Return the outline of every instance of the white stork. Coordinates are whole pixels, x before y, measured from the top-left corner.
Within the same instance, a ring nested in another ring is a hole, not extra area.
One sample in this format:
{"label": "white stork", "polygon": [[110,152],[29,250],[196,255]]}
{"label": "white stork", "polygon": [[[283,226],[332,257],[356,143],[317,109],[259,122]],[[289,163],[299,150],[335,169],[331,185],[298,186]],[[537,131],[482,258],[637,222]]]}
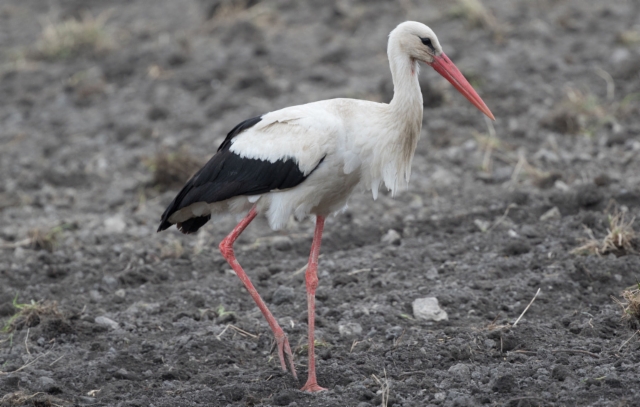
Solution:
{"label": "white stork", "polygon": [[164,230],[175,224],[182,233],[194,233],[210,219],[212,214],[230,212],[249,212],[219,246],[220,251],[241,280],[266,319],[275,337],[282,369],[287,371],[286,356],[293,376],[297,377],[288,339],[235,257],[233,247],[234,241],[258,214],[265,214],[273,230],[283,228],[292,214],[299,218],[315,215],[316,225],[306,275],[308,310],[308,380],[301,390],[312,392],[324,390],[316,381],[314,342],[315,292],[318,285],[317,266],[325,217],[344,208],[349,197],[357,187],[371,191],[375,200],[382,182],[393,193],[408,185],[412,161],[421,129],[423,114],[423,102],[418,80],[419,60],[434,68],[484,114],[494,120],[492,113],[457,68],[444,53],[434,32],[422,23],[408,21],[400,24],[390,33],[387,50],[394,86],[394,96],[389,104],[350,99],[332,99],[286,108],[244,121],[232,129],[209,162],[190,179],[163,213],[158,231]]}

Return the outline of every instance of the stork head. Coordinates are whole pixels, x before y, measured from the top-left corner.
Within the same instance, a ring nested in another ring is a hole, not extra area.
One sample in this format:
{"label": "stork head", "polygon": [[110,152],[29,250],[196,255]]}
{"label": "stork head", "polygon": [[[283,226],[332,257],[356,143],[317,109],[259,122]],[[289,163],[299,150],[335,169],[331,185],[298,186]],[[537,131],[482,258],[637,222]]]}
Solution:
{"label": "stork head", "polygon": [[398,25],[390,34],[389,43],[389,47],[390,57],[392,57],[391,52],[396,51],[407,56],[413,61],[421,61],[430,66],[446,79],[468,100],[490,119],[495,120],[494,116],[484,102],[455,65],[444,53],[436,35],[429,27],[419,22],[408,21]]}

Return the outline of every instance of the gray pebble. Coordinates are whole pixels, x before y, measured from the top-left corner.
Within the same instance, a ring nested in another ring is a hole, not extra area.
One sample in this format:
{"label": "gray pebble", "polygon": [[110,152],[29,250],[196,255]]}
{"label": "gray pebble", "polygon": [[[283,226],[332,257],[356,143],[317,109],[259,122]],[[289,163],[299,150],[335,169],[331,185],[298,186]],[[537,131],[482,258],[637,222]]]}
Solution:
{"label": "gray pebble", "polygon": [[43,387],[47,387],[55,385],[55,380],[51,378],[46,376],[43,376],[38,379],[39,384]]}
{"label": "gray pebble", "polygon": [[476,404],[471,397],[464,395],[460,395],[462,396],[457,396],[453,401],[453,406],[456,407],[472,407],[476,405]]}
{"label": "gray pebble", "polygon": [[100,316],[95,318],[95,323],[99,325],[106,326],[112,329],[115,329],[119,328],[119,324],[115,321],[111,319],[104,316]]}
{"label": "gray pebble", "polygon": [[399,233],[393,229],[390,229],[383,237],[382,235],[381,242],[383,243],[391,245],[395,245],[397,246],[401,244],[401,237]]}
{"label": "gray pebble", "polygon": [[93,302],[97,302],[101,300],[104,297],[96,290],[90,290],[89,294],[91,299]]}
{"label": "gray pebble", "polygon": [[456,380],[461,381],[465,381],[470,379],[471,374],[470,370],[468,366],[462,363],[458,363],[458,364],[451,366],[448,370],[448,372],[452,374]]}
{"label": "gray pebble", "polygon": [[446,393],[442,392],[437,392],[439,393],[435,393],[434,396],[435,401],[444,401],[446,397]]}
{"label": "gray pebble", "polygon": [[106,275],[102,278],[102,282],[107,286],[112,289],[113,289],[117,288],[118,284],[118,280],[114,277],[112,276]]}
{"label": "gray pebble", "polygon": [[419,298],[413,301],[412,305],[414,317],[421,320],[434,321],[448,320],[447,312],[440,308],[437,298],[433,297],[428,297],[426,298]]}
{"label": "gray pebble", "polygon": [[361,324],[354,322],[347,322],[345,323],[340,323],[338,327],[339,331],[341,337],[347,337],[347,338],[360,336],[363,330]]}
{"label": "gray pebble", "polygon": [[291,250],[292,246],[292,239],[287,236],[275,236],[270,239],[270,243],[272,247],[279,251],[287,251]]}

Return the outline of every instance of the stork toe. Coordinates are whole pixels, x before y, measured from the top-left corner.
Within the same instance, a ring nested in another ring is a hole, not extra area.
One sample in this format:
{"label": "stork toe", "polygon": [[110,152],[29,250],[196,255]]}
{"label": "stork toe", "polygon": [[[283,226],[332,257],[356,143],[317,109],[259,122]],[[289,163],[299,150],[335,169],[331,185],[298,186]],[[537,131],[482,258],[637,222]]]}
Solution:
{"label": "stork toe", "polygon": [[327,389],[320,386],[316,383],[311,383],[307,382],[301,389],[301,391],[312,392],[318,392],[327,390]]}
{"label": "stork toe", "polygon": [[287,372],[287,365],[285,359],[285,354],[289,362],[289,366],[292,374],[297,380],[297,375],[294,364],[293,360],[293,356],[288,339],[286,334],[282,333],[282,335],[276,335],[276,340],[278,349],[278,353],[281,364],[282,369]]}

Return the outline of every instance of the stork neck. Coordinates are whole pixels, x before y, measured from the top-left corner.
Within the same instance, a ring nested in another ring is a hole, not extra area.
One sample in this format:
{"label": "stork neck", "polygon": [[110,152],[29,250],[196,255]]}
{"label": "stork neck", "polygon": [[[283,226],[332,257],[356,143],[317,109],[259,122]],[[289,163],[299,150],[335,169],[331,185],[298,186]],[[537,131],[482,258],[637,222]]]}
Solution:
{"label": "stork neck", "polygon": [[423,101],[418,79],[419,69],[418,62],[405,55],[398,55],[391,51],[389,55],[390,65],[394,87],[394,96],[390,103],[390,108],[396,117],[411,121],[418,121],[422,123]]}

